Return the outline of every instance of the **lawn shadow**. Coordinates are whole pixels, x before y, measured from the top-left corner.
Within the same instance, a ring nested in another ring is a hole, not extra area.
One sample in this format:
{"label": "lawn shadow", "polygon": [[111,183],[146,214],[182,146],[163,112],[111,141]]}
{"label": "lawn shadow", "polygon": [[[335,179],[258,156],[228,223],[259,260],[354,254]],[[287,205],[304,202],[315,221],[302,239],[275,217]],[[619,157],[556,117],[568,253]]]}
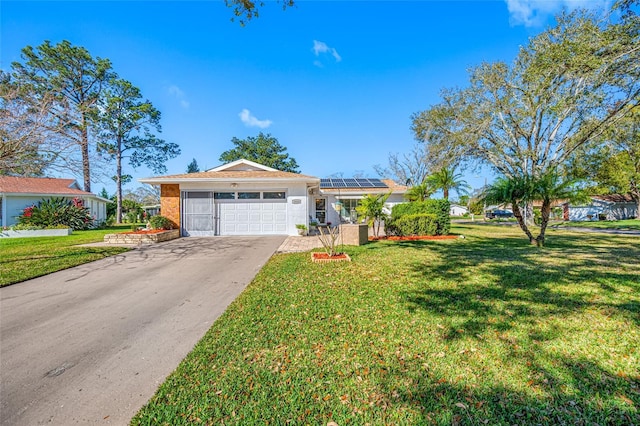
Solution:
{"label": "lawn shadow", "polygon": [[[587,359],[577,357],[537,353],[525,355],[513,360],[514,363],[525,363],[532,379],[527,383],[526,389],[514,388],[499,381],[491,385],[484,383],[478,386],[466,384],[458,379],[431,374],[425,378],[421,360],[406,360],[404,365],[393,368],[380,382],[382,393],[396,397],[392,403],[419,411],[422,418],[421,424],[456,424],[460,425],[505,424],[568,424],[631,425],[640,423],[640,377],[624,377],[607,370]],[[544,359],[556,367],[552,370],[539,360]],[[399,388],[397,383],[411,383],[410,387]]]}
{"label": "lawn shadow", "polygon": [[[606,310],[609,315],[631,319],[636,325],[640,325],[640,301],[632,295],[640,292],[640,269],[637,264],[640,257],[640,247],[615,241],[603,242],[603,236],[576,237],[559,235],[546,247],[541,249],[527,244],[522,238],[504,237],[472,237],[455,244],[442,244],[433,249],[439,255],[416,261],[411,265],[417,284],[415,290],[404,292],[401,296],[406,302],[410,311],[426,310],[450,317],[466,318],[466,323],[456,325],[476,334],[489,327],[501,329],[509,328],[512,318],[531,323],[542,317],[565,315],[588,309]],[[404,245],[416,249],[426,249],[424,242],[412,242]]]}

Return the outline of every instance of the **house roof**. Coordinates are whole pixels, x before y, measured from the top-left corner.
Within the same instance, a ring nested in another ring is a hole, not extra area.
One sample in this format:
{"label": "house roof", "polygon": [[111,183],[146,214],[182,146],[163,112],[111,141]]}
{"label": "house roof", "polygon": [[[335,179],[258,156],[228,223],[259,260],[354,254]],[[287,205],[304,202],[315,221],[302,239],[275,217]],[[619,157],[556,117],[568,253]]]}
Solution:
{"label": "house roof", "polygon": [[635,202],[632,197],[628,194],[611,194],[607,195],[599,195],[590,197],[593,199],[599,200],[611,203],[631,203]]}
{"label": "house roof", "polygon": [[178,183],[185,182],[205,182],[228,181],[244,181],[257,182],[267,180],[300,181],[315,183],[319,183],[319,179],[312,176],[282,171],[277,170],[245,159],[241,159],[203,172],[181,174],[161,176],[139,179],[141,183],[156,184]]}
{"label": "house roof", "polygon": [[75,179],[47,178],[18,177],[12,176],[0,176],[0,193],[7,194],[24,194],[47,195],[76,196],[95,196],[94,194],[81,190]]}
{"label": "house roof", "polygon": [[399,185],[390,179],[380,179],[387,187],[350,188],[326,188],[324,187],[320,190],[324,193],[331,194],[385,194],[390,192],[403,194],[408,190],[407,186]]}

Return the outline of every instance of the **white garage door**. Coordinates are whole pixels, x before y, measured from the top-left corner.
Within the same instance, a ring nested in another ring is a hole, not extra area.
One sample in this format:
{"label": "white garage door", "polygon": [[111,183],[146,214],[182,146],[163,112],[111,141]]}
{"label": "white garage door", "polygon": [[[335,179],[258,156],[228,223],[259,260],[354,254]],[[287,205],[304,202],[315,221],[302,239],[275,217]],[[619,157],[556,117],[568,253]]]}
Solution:
{"label": "white garage door", "polygon": [[278,201],[254,200],[256,201],[230,200],[216,200],[216,205],[218,209],[219,227],[219,235],[280,235],[287,234],[287,207],[286,200]]}

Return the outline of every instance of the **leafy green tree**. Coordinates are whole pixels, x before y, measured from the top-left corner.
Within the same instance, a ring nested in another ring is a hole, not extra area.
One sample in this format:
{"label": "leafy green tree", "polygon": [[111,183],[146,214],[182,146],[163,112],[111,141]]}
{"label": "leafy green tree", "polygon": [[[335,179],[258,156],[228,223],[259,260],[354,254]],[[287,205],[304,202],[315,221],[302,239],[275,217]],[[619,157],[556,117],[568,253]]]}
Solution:
{"label": "leafy green tree", "polygon": [[115,218],[116,212],[116,195],[114,194],[110,196],[107,191],[106,188],[103,187],[101,191],[98,195],[103,198],[106,199],[110,200],[111,202],[106,203],[106,213],[107,219],[111,217]]}
{"label": "leafy green tree", "polygon": [[200,169],[197,162],[195,158],[193,158],[192,162],[188,164],[186,172],[189,173],[195,173],[200,172]]}
{"label": "leafy green tree", "polygon": [[122,189],[124,177],[122,166],[122,160],[128,158],[130,165],[135,168],[144,165],[148,167],[158,174],[166,171],[165,163],[169,158],[173,158],[180,154],[180,150],[177,144],[167,142],[158,138],[151,132],[161,132],[160,120],[161,114],[148,100],[143,100],[139,89],[126,80],[115,78],[110,80],[100,103],[100,107],[96,109],[95,119],[99,129],[99,150],[107,155],[115,161],[116,171],[115,179],[116,185],[116,222],[121,224],[122,208]]}
{"label": "leafy green tree", "polygon": [[369,194],[363,197],[356,209],[356,211],[361,219],[365,220],[369,227],[373,229],[374,236],[378,238],[380,226],[386,215],[384,212],[384,207],[390,193],[386,194],[377,194],[379,195]]}
{"label": "leafy green tree", "polygon": [[[259,7],[264,7],[264,2],[260,1],[256,2],[252,0],[225,0],[225,6],[233,8],[234,17],[232,21],[237,17],[239,20],[240,25],[244,26],[249,21],[259,16]],[[294,6],[294,0],[278,0],[283,9]]]}
{"label": "leafy green tree", "polygon": [[470,188],[468,184],[462,178],[462,174],[456,174],[453,168],[443,168],[426,178],[426,183],[436,190],[442,189],[444,199],[448,199],[450,190],[454,190],[458,195],[467,193]]}
{"label": "leafy green tree", "polygon": [[[471,69],[469,87],[444,91],[440,103],[413,116],[412,128],[417,138],[426,144],[428,156],[446,167],[461,161],[476,164],[487,164],[507,178],[536,180],[551,173],[564,174],[568,162],[579,148],[597,140],[631,108],[640,102],[640,22],[635,16],[614,22],[584,11],[558,16],[556,26],[531,39],[521,50],[513,63],[485,63]],[[531,212],[530,203],[526,209]]]}
{"label": "leafy green tree", "polygon": [[617,193],[630,195],[635,202],[640,213],[640,107],[635,107],[627,115],[603,135],[604,145],[598,145],[591,149],[587,149],[582,152],[578,160],[572,162],[572,172],[578,177],[589,180],[593,185],[590,189],[593,193],[604,194]]}
{"label": "leafy green tree", "polygon": [[278,170],[295,173],[299,173],[297,161],[286,153],[287,149],[279,143],[277,139],[269,134],[264,135],[261,131],[257,137],[248,137],[243,140],[234,137],[231,141],[236,147],[222,153],[219,160],[225,163],[232,162],[240,159],[244,159],[256,162]]}
{"label": "leafy green tree", "polygon": [[[89,131],[91,124],[90,116],[100,98],[104,82],[109,78],[111,64],[108,59],[94,58],[85,48],[75,46],[65,40],[55,45],[47,41],[35,48],[28,46],[22,49],[23,64],[15,61],[12,65],[14,78],[23,90],[29,90],[34,98],[46,99],[50,102],[45,105],[46,109],[48,130],[79,148],[84,191],[91,191],[91,169]],[[57,158],[69,162],[69,157],[62,156]],[[70,168],[75,172],[74,164],[69,164]]]}

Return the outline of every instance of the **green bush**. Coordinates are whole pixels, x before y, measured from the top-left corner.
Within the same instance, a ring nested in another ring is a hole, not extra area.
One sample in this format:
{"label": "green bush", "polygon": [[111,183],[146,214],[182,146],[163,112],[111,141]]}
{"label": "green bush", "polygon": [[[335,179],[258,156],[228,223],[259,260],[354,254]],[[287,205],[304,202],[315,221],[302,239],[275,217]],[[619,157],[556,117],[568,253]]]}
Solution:
{"label": "green bush", "polygon": [[76,198],[70,200],[60,197],[55,197],[48,199],[42,199],[37,205],[26,207],[18,218],[18,224],[26,226],[34,226],[46,228],[56,228],[62,226],[69,227],[75,230],[82,230],[91,228],[94,224],[88,208],[84,207],[83,200]]}
{"label": "green bush", "polygon": [[413,236],[436,235],[438,226],[437,221],[437,216],[434,214],[409,214],[401,217],[395,221],[395,226],[400,236]]}
{"label": "green bush", "polygon": [[450,204],[448,200],[442,199],[430,199],[423,201],[419,201],[399,204],[393,207],[390,218],[385,223],[385,232],[389,235],[401,235],[396,222],[402,217],[410,215],[421,215],[426,214],[435,215],[436,219],[436,230],[435,235],[447,235],[450,231],[450,219],[449,215],[450,209]]}
{"label": "green bush", "polygon": [[152,229],[164,229],[168,230],[174,228],[174,223],[169,219],[165,217],[160,215],[155,215],[157,216],[152,216],[149,220],[150,226],[151,224]]}

